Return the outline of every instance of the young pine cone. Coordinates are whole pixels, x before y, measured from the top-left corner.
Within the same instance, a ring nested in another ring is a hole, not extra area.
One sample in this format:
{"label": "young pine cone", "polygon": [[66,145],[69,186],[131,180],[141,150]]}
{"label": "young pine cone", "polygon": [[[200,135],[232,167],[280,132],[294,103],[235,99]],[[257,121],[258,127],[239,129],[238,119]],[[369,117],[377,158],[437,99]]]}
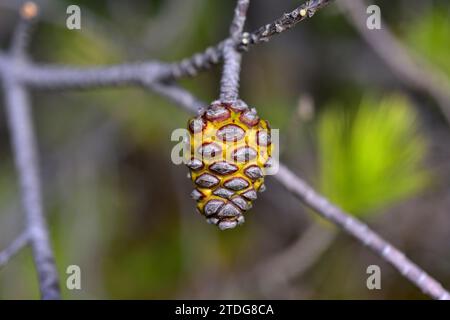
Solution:
{"label": "young pine cone", "polygon": [[265,168],[269,166],[271,161],[271,151],[270,128],[268,122],[259,118],[254,108],[249,108],[241,99],[233,103],[215,101],[197,117],[190,119],[188,125],[190,133],[190,160],[187,165],[190,170],[190,177],[196,186],[191,194],[192,198],[197,201],[197,210],[207,218],[207,222],[217,225],[222,230],[236,227],[244,222],[243,213],[252,207],[252,203],[257,197],[257,191],[263,192],[265,188],[264,183]]}

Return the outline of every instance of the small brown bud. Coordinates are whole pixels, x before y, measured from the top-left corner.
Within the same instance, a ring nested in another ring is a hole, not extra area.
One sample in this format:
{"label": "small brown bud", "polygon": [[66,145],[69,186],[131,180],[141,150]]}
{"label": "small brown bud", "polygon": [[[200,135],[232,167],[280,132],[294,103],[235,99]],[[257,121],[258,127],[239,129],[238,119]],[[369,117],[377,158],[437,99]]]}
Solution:
{"label": "small brown bud", "polygon": [[28,20],[33,18],[37,16],[39,11],[37,4],[31,1],[27,1],[29,2],[24,3],[21,8],[20,10],[20,14],[23,19],[27,19]]}

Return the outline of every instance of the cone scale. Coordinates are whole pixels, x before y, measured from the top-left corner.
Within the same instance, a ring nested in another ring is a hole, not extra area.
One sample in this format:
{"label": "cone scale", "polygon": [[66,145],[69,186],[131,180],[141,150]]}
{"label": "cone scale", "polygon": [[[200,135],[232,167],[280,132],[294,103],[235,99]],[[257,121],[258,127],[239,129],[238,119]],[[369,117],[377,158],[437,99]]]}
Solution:
{"label": "cone scale", "polygon": [[190,171],[189,176],[195,187],[191,194],[192,198],[197,201],[197,211],[206,217],[208,223],[216,225],[222,230],[236,227],[245,221],[244,213],[252,207],[252,203],[257,197],[257,192],[265,191],[264,180],[265,170],[270,165],[271,153],[270,127],[268,122],[259,118],[255,109],[249,107],[241,99],[231,103],[215,101],[198,116],[189,120],[188,127],[190,134],[190,160],[187,165]]}

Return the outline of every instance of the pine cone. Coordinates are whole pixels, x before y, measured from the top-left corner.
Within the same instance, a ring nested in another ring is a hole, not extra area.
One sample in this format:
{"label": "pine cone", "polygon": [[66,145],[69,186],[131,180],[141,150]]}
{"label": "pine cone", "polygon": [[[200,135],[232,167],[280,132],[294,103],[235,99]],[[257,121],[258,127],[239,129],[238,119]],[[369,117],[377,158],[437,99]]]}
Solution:
{"label": "pine cone", "polygon": [[207,222],[217,225],[222,230],[236,227],[244,222],[244,212],[252,208],[252,203],[257,197],[257,191],[261,192],[265,191],[264,178],[265,168],[271,165],[271,152],[270,129],[268,122],[259,118],[255,109],[248,107],[241,99],[233,103],[215,101],[197,117],[190,119],[188,125],[190,133],[190,160],[187,165],[190,170],[190,176],[196,187],[191,194],[192,198],[197,201],[197,210],[207,218]]}

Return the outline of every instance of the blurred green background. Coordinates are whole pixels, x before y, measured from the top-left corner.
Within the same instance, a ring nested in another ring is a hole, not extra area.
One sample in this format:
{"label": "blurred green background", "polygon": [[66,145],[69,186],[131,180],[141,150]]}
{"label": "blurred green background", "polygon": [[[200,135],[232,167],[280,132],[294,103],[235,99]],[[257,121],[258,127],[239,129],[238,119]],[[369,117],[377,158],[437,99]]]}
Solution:
{"label": "blurred green background", "polygon": [[[268,191],[260,196],[242,228],[221,232],[207,224],[195,211],[194,201],[188,198],[192,187],[185,167],[173,165],[170,159],[172,129],[185,127],[189,114],[162,98],[138,88],[112,88],[66,92],[33,92],[33,108],[39,146],[46,209],[57,263],[64,289],[67,266],[75,264],[82,268],[82,290],[63,290],[64,299],[126,298],[149,299],[180,298],[391,299],[426,298],[391,267],[352,239],[319,219],[271,178],[267,178]],[[306,22],[245,54],[243,61],[241,97],[275,128],[280,128],[281,158],[295,171],[332,200],[365,221],[446,286],[450,288],[450,131],[431,97],[403,84],[361,38],[334,3]],[[155,59],[174,62],[226,37],[235,1],[192,0],[102,1],[71,1],[37,0],[41,7],[41,21],[37,26],[30,51],[34,61],[85,66]],[[450,77],[450,5],[449,1],[385,0],[373,2],[380,6],[385,23],[410,50]],[[4,108],[0,108],[0,249],[5,247],[22,229],[23,221]],[[0,299],[38,299],[37,281],[30,250],[26,249],[0,271]],[[260,0],[252,2],[246,30],[253,30],[297,6],[302,1],[284,0]],[[220,66],[180,83],[204,100],[212,102],[218,95]],[[6,0],[0,2],[0,46],[6,48],[17,19],[17,13],[22,1]],[[82,14],[82,30],[69,30],[65,27],[66,9],[69,4],[79,4]],[[373,263],[382,268],[382,290],[368,290],[366,286],[366,268]]]}

